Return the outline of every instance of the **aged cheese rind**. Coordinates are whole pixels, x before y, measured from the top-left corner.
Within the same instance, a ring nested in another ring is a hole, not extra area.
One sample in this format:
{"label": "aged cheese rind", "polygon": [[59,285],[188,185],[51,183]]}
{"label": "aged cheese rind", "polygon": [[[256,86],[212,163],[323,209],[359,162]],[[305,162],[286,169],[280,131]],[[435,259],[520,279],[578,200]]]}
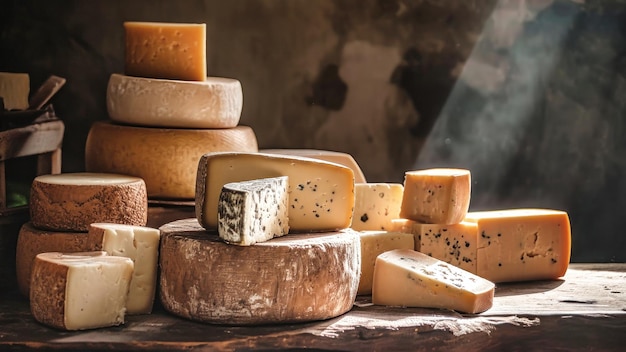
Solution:
{"label": "aged cheese rind", "polygon": [[354,214],[351,226],[354,230],[364,231],[371,230],[373,231],[378,230],[391,231],[393,226],[392,220],[398,218],[402,201],[403,193],[403,185],[391,183],[355,183],[355,203]]}
{"label": "aged cheese rind", "polygon": [[48,252],[82,252],[88,250],[87,239],[87,233],[83,232],[60,232],[36,229],[30,222],[26,222],[20,229],[17,240],[16,251],[16,274],[18,287],[21,294],[28,297],[30,289],[30,281],[33,261],[37,254]]}
{"label": "aged cheese rind", "polygon": [[206,24],[182,23],[138,22],[125,22],[125,74],[134,76],[180,80],[203,81],[207,75],[206,46]]}
{"label": "aged cheese rind", "polygon": [[200,82],[158,79],[128,76],[117,74],[111,74],[107,90],[107,110],[110,118],[114,121],[131,125],[161,127],[200,128],[232,128],[238,125],[243,105],[243,94],[241,83],[235,79],[216,77],[209,77]]}
{"label": "aged cheese rind", "polygon": [[358,234],[350,229],[329,233],[300,234],[284,236],[246,247],[229,245],[220,240],[215,232],[208,232],[199,225],[196,219],[185,219],[166,224],[160,228],[162,237],[160,255],[160,297],[165,309],[176,315],[201,322],[235,325],[266,324],[322,320],[335,317],[350,310],[356,296],[360,272],[360,243]]}
{"label": "aged cheese rind", "polygon": [[323,160],[330,162],[332,162],[346,166],[353,170],[355,179],[355,183],[367,183],[366,179],[362,170],[351,154],[341,152],[315,149],[262,149],[258,152],[265,153],[274,154],[291,155],[295,156],[306,157]]}
{"label": "aged cheese rind", "polygon": [[8,110],[18,109],[23,110],[27,109],[29,105],[30,79],[28,73],[18,73],[0,72],[0,95],[3,99],[4,108]]}
{"label": "aged cheese rind", "polygon": [[385,252],[396,249],[414,249],[414,236],[410,233],[393,232],[383,231],[360,231],[359,233],[361,244],[361,275],[359,283],[358,294],[363,295],[371,294],[372,290],[373,276],[376,259],[379,255]]}
{"label": "aged cheese rind", "polygon": [[399,249],[386,252],[377,257],[375,266],[372,293],[372,303],[379,305],[451,309],[466,313],[479,313],[489,309],[493,304],[495,286],[492,282],[447,263],[413,250]]}
{"label": "aged cheese rind", "polygon": [[230,183],[224,185],[219,198],[218,209],[218,236],[228,243],[245,246],[253,245],[258,242],[264,242],[273,238],[282,236],[288,233],[289,229],[288,218],[288,177],[281,177],[260,179]]}
{"label": "aged cheese rind", "polygon": [[158,259],[158,252],[160,241],[160,233],[158,229],[140,226],[106,223],[92,223],[87,236],[87,246],[89,251],[104,251],[111,255],[129,258],[134,262],[134,268],[126,303],[126,314],[149,314],[152,310],[156,290]]}
{"label": "aged cheese rind", "polygon": [[30,212],[32,224],[37,228],[58,231],[67,231],[88,232],[90,223],[99,222],[110,222],[144,226],[147,221],[147,199],[146,186],[143,180],[137,177],[116,174],[102,173],[88,173],[81,172],[38,176],[34,180],[31,187],[30,200]]}
{"label": "aged cheese rind", "polygon": [[566,272],[569,265],[571,249],[571,230],[568,214],[563,211],[547,209],[508,209],[477,212],[469,212],[464,220],[477,223],[478,248],[477,253],[477,274],[494,282],[502,282],[553,279],[563,276]]}
{"label": "aged cheese rind", "polygon": [[351,169],[342,165],[309,158],[260,153],[209,153],[202,156],[198,165],[196,192],[196,214],[199,222],[207,229],[217,229],[217,206],[222,187],[227,183],[261,178],[289,176],[289,224],[290,232],[307,231],[330,231],[350,227],[354,205],[354,175]]}
{"label": "aged cheese rind", "polygon": [[400,218],[405,218],[425,223],[446,224],[453,224],[461,222],[465,216],[469,208],[471,188],[471,176],[469,170],[461,169],[436,168],[405,172],[404,191],[400,214]]}
{"label": "aged cheese rind", "polygon": [[37,255],[34,261],[31,281],[30,300],[31,313],[38,322],[60,329],[69,330],[82,330],[119,325],[124,323],[126,297],[133,268],[132,260],[123,257],[107,256],[105,252],[87,252],[67,254],[55,252],[45,252]]}
{"label": "aged cheese rind", "polygon": [[194,199],[198,162],[201,156],[209,152],[258,152],[257,136],[250,127],[242,126],[226,129],[181,129],[153,128],[119,125],[108,122],[94,122],[87,137],[85,152],[86,170],[93,172],[111,172],[131,175],[139,177],[145,181],[149,199],[174,199],[181,200]]}

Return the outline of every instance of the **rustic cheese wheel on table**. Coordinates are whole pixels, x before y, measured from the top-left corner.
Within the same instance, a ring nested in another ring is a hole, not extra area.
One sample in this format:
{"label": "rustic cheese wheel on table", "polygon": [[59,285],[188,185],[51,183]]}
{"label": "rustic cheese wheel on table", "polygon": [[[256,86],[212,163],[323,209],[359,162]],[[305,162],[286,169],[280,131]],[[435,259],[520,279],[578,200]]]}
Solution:
{"label": "rustic cheese wheel on table", "polygon": [[216,233],[207,231],[199,225],[197,219],[183,219],[161,226],[160,270],[160,298],[165,309],[176,315],[193,320],[209,323],[239,325],[268,324],[322,320],[336,317],[350,310],[356,297],[360,273],[360,239],[355,231],[348,229],[336,232],[308,234],[292,234],[249,246],[230,245],[220,240]]}

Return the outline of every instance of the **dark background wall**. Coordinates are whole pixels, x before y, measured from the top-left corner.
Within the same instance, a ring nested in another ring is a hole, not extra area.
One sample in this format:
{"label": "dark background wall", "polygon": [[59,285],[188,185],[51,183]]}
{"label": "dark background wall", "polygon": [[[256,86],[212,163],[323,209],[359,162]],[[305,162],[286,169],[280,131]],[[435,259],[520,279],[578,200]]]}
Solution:
{"label": "dark background wall", "polygon": [[527,206],[558,208],[569,212],[573,229],[573,261],[626,261],[626,155],[626,3],[622,1],[520,0],[498,1],[338,0],[192,0],[182,1],[148,0],[39,1],[33,0],[0,1],[0,71],[29,72],[33,90],[52,73],[67,78],[67,84],[52,102],[67,126],[63,148],[63,172],[84,171],[84,143],[92,122],[107,119],[105,100],[109,74],[123,71],[123,21],[207,22],[208,74],[240,79],[244,90],[244,107],[241,122],[254,128],[261,148],[319,148],[350,152],[361,165],[369,181],[402,182],[405,170],[434,166],[468,167],[473,175],[472,210]]}

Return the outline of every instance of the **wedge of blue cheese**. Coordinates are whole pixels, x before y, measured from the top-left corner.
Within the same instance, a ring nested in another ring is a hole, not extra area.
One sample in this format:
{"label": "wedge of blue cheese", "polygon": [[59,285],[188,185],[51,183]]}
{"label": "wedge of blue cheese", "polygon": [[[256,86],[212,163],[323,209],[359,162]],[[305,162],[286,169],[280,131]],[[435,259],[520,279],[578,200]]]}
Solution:
{"label": "wedge of blue cheese", "polygon": [[218,203],[218,236],[228,243],[243,246],[249,246],[259,242],[264,242],[273,238],[283,236],[289,232],[289,219],[288,214],[289,188],[288,177],[282,175],[281,177],[267,178],[228,183],[223,186]]}

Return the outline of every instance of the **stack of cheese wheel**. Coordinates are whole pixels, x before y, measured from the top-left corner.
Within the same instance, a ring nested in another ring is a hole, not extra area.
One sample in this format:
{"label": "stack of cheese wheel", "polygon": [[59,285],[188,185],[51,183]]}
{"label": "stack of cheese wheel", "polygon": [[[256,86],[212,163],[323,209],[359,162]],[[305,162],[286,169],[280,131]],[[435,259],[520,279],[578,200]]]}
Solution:
{"label": "stack of cheese wheel", "polygon": [[217,77],[207,77],[206,44],[206,24],[195,24],[126,22],[124,26],[126,35],[125,74],[111,74],[107,90],[107,108],[111,121],[96,122],[92,126],[86,142],[86,171],[119,173],[141,177],[146,183],[149,200],[192,200],[194,196],[196,171],[200,156],[208,152],[225,151],[256,152],[258,148],[256,137],[251,127],[239,125],[243,102],[243,94],[240,82],[234,79]]}

